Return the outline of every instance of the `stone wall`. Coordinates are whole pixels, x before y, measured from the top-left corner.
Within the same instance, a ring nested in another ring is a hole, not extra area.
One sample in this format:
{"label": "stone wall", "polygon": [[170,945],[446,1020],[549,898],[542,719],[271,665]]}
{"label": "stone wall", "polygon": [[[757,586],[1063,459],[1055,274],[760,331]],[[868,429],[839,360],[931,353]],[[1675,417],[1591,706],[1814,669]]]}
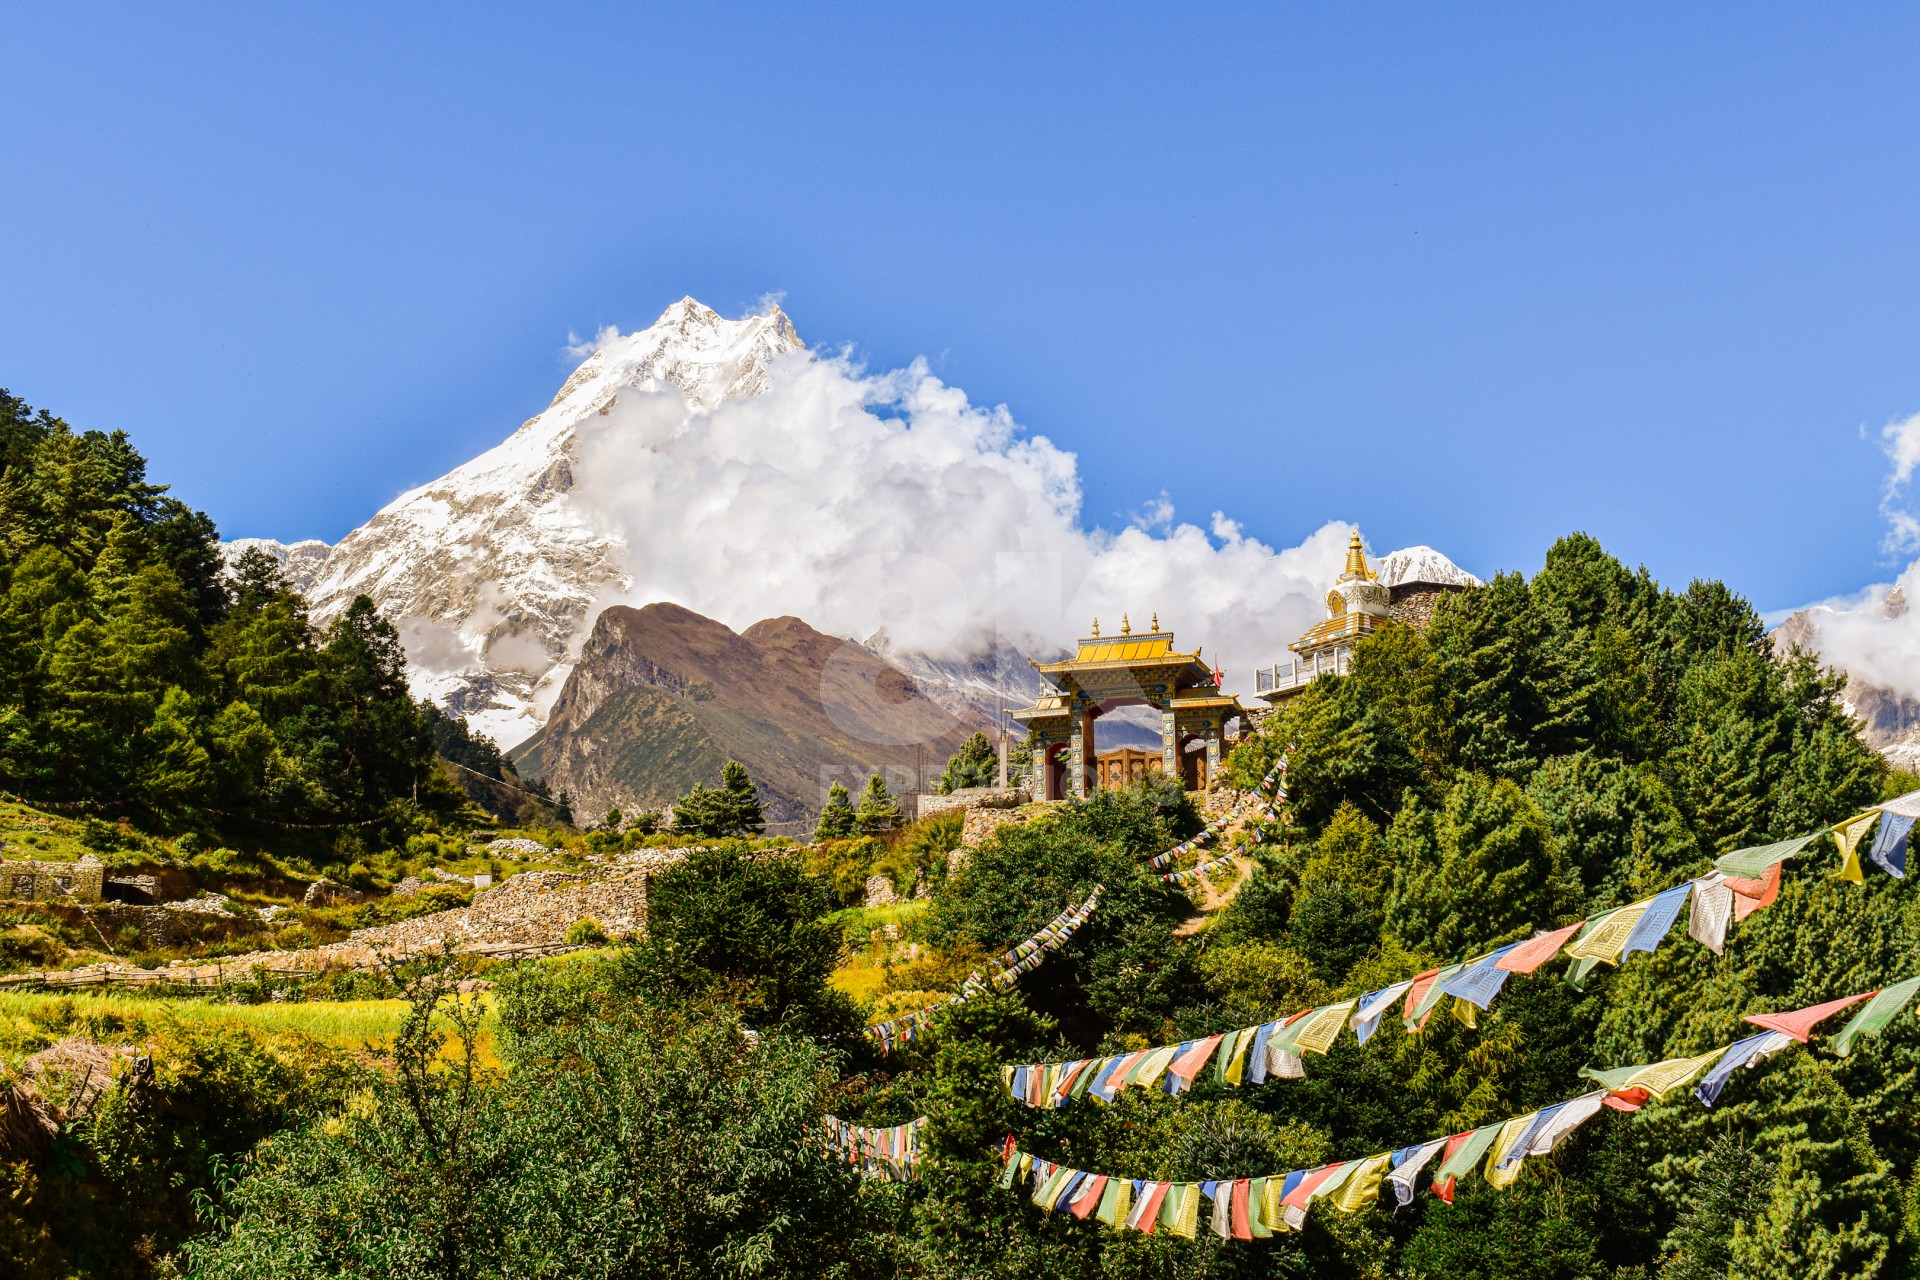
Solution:
{"label": "stone wall", "polygon": [[19,900],[41,900],[92,903],[101,901],[104,886],[105,866],[89,853],[76,862],[49,862],[26,860],[0,859],[0,898]]}
{"label": "stone wall", "polygon": [[1002,788],[981,787],[960,789],[948,794],[922,793],[918,795],[914,818],[921,819],[957,809],[1012,809],[1030,802],[1030,795],[1024,787]]}
{"label": "stone wall", "polygon": [[1439,600],[1461,588],[1425,583],[1410,583],[1392,588],[1390,615],[1394,621],[1423,631],[1430,625]]}
{"label": "stone wall", "polygon": [[1052,811],[1065,802],[1055,801],[1029,804],[1016,808],[972,808],[967,810],[960,845],[965,848],[979,847],[1002,825],[1027,823]]}

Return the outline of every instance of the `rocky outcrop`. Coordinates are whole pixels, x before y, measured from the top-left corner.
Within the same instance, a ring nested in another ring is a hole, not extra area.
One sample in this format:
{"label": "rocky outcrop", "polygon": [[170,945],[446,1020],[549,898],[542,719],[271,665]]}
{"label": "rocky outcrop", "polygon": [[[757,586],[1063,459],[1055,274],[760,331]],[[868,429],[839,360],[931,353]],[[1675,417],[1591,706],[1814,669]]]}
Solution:
{"label": "rocky outcrop", "polygon": [[375,896],[323,878],[309,885],[302,898],[302,905],[311,908],[324,908],[342,905],[355,905],[366,901]]}

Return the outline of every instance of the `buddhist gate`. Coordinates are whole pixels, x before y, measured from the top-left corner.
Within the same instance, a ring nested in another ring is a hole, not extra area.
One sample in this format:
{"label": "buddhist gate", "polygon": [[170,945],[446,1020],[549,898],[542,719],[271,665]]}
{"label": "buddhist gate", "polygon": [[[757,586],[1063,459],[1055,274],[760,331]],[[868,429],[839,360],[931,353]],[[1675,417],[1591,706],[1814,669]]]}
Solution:
{"label": "buddhist gate", "polygon": [[1161,745],[1157,760],[1148,760],[1148,773],[1180,778],[1189,790],[1205,789],[1217,777],[1227,721],[1246,714],[1236,698],[1222,691],[1215,674],[1201,658],[1199,647],[1187,654],[1175,650],[1173,633],[1160,631],[1156,614],[1151,632],[1134,634],[1124,616],[1119,637],[1101,638],[1097,619],[1091,636],[1080,640],[1074,657],[1057,662],[1031,664],[1055,691],[1043,694],[1032,706],[1012,711],[1010,716],[1027,727],[1033,757],[1038,799],[1083,798],[1099,786],[1136,780],[1139,769],[1107,768],[1105,780],[1096,775],[1096,721],[1104,714],[1121,706],[1150,705],[1159,713]]}

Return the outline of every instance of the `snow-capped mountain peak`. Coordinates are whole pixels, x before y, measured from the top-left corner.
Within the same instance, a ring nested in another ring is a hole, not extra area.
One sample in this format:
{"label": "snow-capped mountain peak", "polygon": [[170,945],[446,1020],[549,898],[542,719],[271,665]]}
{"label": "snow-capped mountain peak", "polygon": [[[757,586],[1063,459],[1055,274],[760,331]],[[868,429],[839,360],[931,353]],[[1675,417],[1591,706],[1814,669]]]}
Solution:
{"label": "snow-capped mountain peak", "polygon": [[732,321],[689,297],[670,306],[652,326],[629,334],[606,330],[547,407],[493,448],[436,480],[400,496],[314,562],[313,544],[297,544],[280,557],[293,572],[296,548],[315,616],[324,622],[364,592],[401,626],[419,694],[435,698],[507,746],[538,728],[538,702],[556,690],[567,673],[569,645],[596,599],[627,586],[623,545],[570,501],[580,423],[609,409],[621,391],[678,389],[694,412],[709,411],[727,398],[762,394],[773,361],[806,348],[778,307]]}
{"label": "snow-capped mountain peak", "polygon": [[1460,567],[1444,554],[1428,546],[1421,545],[1406,548],[1393,552],[1378,561],[1376,570],[1379,581],[1390,587],[1404,583],[1419,582],[1443,585],[1474,586],[1483,585],[1478,578]]}

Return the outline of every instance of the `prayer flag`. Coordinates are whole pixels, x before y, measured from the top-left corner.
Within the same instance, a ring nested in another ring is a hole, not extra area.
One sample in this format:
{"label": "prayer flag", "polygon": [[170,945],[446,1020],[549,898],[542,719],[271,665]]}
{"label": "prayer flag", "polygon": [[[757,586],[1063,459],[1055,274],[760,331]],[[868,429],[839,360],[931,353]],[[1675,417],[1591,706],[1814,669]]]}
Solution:
{"label": "prayer flag", "polygon": [[1556,956],[1569,940],[1583,928],[1586,922],[1582,921],[1551,932],[1546,932],[1506,950],[1495,962],[1495,967],[1512,973],[1531,974],[1542,964]]}
{"label": "prayer flag", "polygon": [[1266,1209],[1268,1199],[1267,1188],[1278,1180],[1267,1177],[1255,1177],[1248,1182],[1247,1212],[1249,1228],[1252,1238],[1267,1238],[1273,1234],[1273,1229],[1267,1224]]}
{"label": "prayer flag", "polygon": [[1355,1005],[1355,1001],[1349,1000],[1340,1003],[1321,1007],[1300,1024],[1300,1029],[1293,1038],[1292,1051],[1301,1054],[1308,1052],[1323,1055],[1329,1051]]}
{"label": "prayer flag", "polygon": [[1782,1032],[1801,1043],[1806,1043],[1814,1026],[1844,1009],[1879,993],[1875,991],[1831,1001],[1794,1011],[1768,1014],[1746,1015],[1743,1020],[1756,1026]]}
{"label": "prayer flag", "polygon": [[1696,1097],[1704,1106],[1713,1106],[1733,1073],[1742,1067],[1752,1065],[1792,1043],[1794,1039],[1781,1030],[1769,1030],[1745,1038],[1730,1046],[1703,1078],[1694,1091]]}
{"label": "prayer flag", "polygon": [[1553,1115],[1538,1125],[1528,1137],[1527,1155],[1544,1155],[1550,1153],[1563,1138],[1599,1112],[1607,1097],[1606,1091],[1598,1090],[1574,1099],[1553,1109]]}
{"label": "prayer flag", "polygon": [[1377,1028],[1387,1009],[1411,988],[1414,980],[1410,979],[1367,994],[1360,998],[1349,1024],[1360,1044],[1364,1045]]}
{"label": "prayer flag", "polygon": [[1249,1083],[1257,1085],[1265,1082],[1267,1075],[1267,1065],[1266,1048],[1270,1035],[1281,1024],[1270,1022],[1255,1028],[1253,1032],[1246,1078]]}
{"label": "prayer flag", "polygon": [[1688,935],[1718,955],[1724,953],[1724,939],[1733,911],[1733,893],[1726,885],[1726,877],[1717,871],[1691,881],[1696,891],[1692,899]]}
{"label": "prayer flag", "polygon": [[1909,838],[1915,822],[1915,817],[1900,815],[1888,811],[1882,819],[1868,857],[1897,880],[1905,877]]}
{"label": "prayer flag", "polygon": [[1363,1159],[1348,1176],[1333,1198],[1333,1206],[1342,1213],[1350,1214],[1360,1210],[1377,1198],[1381,1181],[1391,1159],[1391,1153],[1384,1153]]}
{"label": "prayer flag", "polygon": [[1858,847],[1860,841],[1880,815],[1877,809],[1868,811],[1831,828],[1841,855],[1841,867],[1834,873],[1835,877],[1857,884],[1865,883]]}
{"label": "prayer flag", "polygon": [[1691,881],[1659,893],[1649,902],[1646,910],[1630,933],[1621,951],[1621,960],[1636,952],[1652,953],[1662,943],[1692,891]]}
{"label": "prayer flag", "polygon": [[1172,1220],[1166,1224],[1170,1233],[1189,1239],[1196,1238],[1197,1220],[1200,1196],[1198,1184],[1181,1184],[1176,1187],[1180,1198]]}
{"label": "prayer flag", "polygon": [[1724,884],[1734,894],[1733,915],[1734,921],[1742,921],[1755,911],[1770,905],[1777,899],[1781,882],[1783,864],[1777,863],[1766,869],[1759,880],[1746,880],[1729,877]]}
{"label": "prayer flag", "polygon": [[1509,1152],[1534,1123],[1540,1113],[1536,1112],[1510,1119],[1500,1124],[1494,1140],[1490,1145],[1483,1174],[1490,1185],[1503,1190],[1509,1187],[1518,1176],[1521,1160],[1525,1153],[1523,1148],[1509,1164],[1506,1158]]}
{"label": "prayer flag", "polygon": [[1698,1057],[1669,1059],[1658,1063],[1599,1072],[1583,1067],[1580,1075],[1593,1079],[1610,1090],[1643,1089],[1656,1098],[1686,1083],[1724,1053],[1724,1047]]}
{"label": "prayer flag", "polygon": [[1169,1075],[1180,1079],[1190,1086],[1222,1040],[1222,1036],[1215,1035],[1201,1040],[1190,1042],[1180,1047],[1182,1051],[1177,1054],[1167,1069]]}
{"label": "prayer flag", "polygon": [[1457,1148],[1452,1149],[1435,1175],[1436,1181],[1453,1179],[1472,1170],[1499,1135],[1503,1124],[1495,1123],[1470,1131]]}
{"label": "prayer flag", "polygon": [[1074,1217],[1084,1220],[1098,1207],[1110,1180],[1106,1175],[1093,1175],[1070,1206]]}
{"label": "prayer flag", "polygon": [[1240,1179],[1231,1183],[1230,1200],[1230,1228],[1233,1238],[1249,1240],[1254,1236],[1249,1213],[1250,1179]]}
{"label": "prayer flag", "polygon": [[1441,985],[1441,990],[1482,1010],[1486,1010],[1513,971],[1498,968],[1498,961],[1514,949],[1517,943],[1500,949],[1470,962],[1461,970]]}
{"label": "prayer flag", "polygon": [[1623,948],[1632,932],[1651,904],[1651,899],[1618,908],[1600,918],[1594,927],[1566,948],[1566,954],[1571,957],[1617,964]]}
{"label": "prayer flag", "polygon": [[1863,1035],[1877,1034],[1887,1026],[1902,1008],[1912,1001],[1920,988],[1920,977],[1915,977],[1880,991],[1862,1009],[1857,1012],[1830,1044],[1833,1052],[1842,1057],[1849,1056],[1855,1039]]}
{"label": "prayer flag", "polygon": [[1150,1181],[1145,1184],[1142,1192],[1126,1222],[1128,1227],[1151,1234],[1157,1226],[1170,1185],[1164,1182]]}
{"label": "prayer flag", "polygon": [[1109,1226],[1117,1228],[1125,1222],[1129,1214],[1132,1184],[1130,1180],[1121,1178],[1110,1178],[1102,1193],[1101,1200],[1095,1215],[1096,1219]]}
{"label": "prayer flag", "polygon": [[1416,1032],[1423,1028],[1426,1022],[1444,994],[1444,983],[1465,966],[1454,964],[1435,971],[1425,987],[1421,987],[1419,978],[1407,997],[1407,1012],[1403,1021],[1408,1031]]}
{"label": "prayer flag", "polygon": [[1294,1175],[1290,1174],[1288,1180],[1290,1184],[1282,1198],[1283,1206],[1304,1211],[1316,1190],[1345,1166],[1338,1161],[1312,1170],[1301,1171],[1298,1182],[1293,1181]]}
{"label": "prayer flag", "polygon": [[1714,865],[1717,870],[1730,878],[1753,878],[1761,876],[1770,868],[1793,856],[1824,832],[1817,831],[1802,836],[1765,845],[1741,849],[1717,858]]}
{"label": "prayer flag", "polygon": [[1385,1178],[1394,1188],[1397,1207],[1404,1207],[1412,1201],[1415,1191],[1415,1181],[1420,1171],[1447,1145],[1448,1139],[1439,1139],[1416,1147],[1404,1148],[1393,1153],[1391,1170]]}

